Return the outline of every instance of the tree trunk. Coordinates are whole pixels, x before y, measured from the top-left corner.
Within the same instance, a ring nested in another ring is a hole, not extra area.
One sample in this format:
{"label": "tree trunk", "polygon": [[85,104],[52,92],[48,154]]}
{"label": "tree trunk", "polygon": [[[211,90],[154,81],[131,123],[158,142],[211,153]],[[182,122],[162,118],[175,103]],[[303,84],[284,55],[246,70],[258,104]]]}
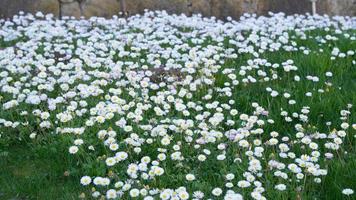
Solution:
{"label": "tree trunk", "polygon": [[83,5],[86,0],[77,0],[77,1],[79,5],[80,15],[83,16],[84,16],[84,12]]}
{"label": "tree trunk", "polygon": [[58,0],[59,7],[59,11],[58,16],[61,21],[62,18],[62,1],[60,0]]}
{"label": "tree trunk", "polygon": [[126,5],[126,1],[124,0],[119,0],[120,2],[120,11],[122,16],[127,17],[128,15],[128,13]]}
{"label": "tree trunk", "polygon": [[188,16],[192,16],[193,12],[193,5],[192,0],[187,0],[187,14]]}
{"label": "tree trunk", "polygon": [[215,5],[216,7],[215,3],[216,4],[214,0],[209,0],[209,8],[210,16],[214,16],[214,10],[213,9]]}

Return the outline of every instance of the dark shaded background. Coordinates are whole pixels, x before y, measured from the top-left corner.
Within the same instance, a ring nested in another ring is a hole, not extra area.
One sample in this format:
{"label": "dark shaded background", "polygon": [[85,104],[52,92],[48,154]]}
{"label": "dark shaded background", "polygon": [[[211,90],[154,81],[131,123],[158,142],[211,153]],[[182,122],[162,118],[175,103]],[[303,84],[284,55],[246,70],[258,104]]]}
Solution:
{"label": "dark shaded background", "polygon": [[[170,13],[184,13],[188,15],[194,13],[201,13],[205,16],[215,16],[219,18],[223,18],[230,16],[237,18],[243,13],[256,13],[260,15],[266,15],[268,11],[277,12],[284,12],[287,14],[303,14],[307,12],[311,12],[311,4],[309,0],[0,0],[0,17],[10,17],[16,14],[20,11],[35,13],[37,11],[41,11],[45,13],[52,13],[56,16],[64,15],[77,16],[75,17],[83,16],[87,17],[96,16],[110,17],[121,11],[124,11],[130,14],[143,13],[144,9],[157,10],[166,10]],[[317,13],[321,14],[338,15],[343,15],[356,16],[356,0],[317,0]]]}

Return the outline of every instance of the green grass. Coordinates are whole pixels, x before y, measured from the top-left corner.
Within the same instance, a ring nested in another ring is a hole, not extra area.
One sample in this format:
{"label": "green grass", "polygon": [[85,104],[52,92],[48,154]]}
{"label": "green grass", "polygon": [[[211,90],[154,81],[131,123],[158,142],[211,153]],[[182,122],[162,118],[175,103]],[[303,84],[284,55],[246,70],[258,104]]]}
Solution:
{"label": "green grass", "polygon": [[[78,176],[72,175],[71,173],[67,174],[65,173],[70,171],[71,166],[67,156],[62,152],[68,149],[60,149],[64,146],[54,144],[51,148],[47,148],[44,146],[30,146],[26,143],[22,142],[17,142],[12,144],[9,149],[1,149],[0,168],[0,199],[28,200],[37,199],[58,199],[64,200],[77,199],[82,190],[78,181]],[[57,149],[54,152],[53,149]]]}
{"label": "green grass", "polygon": [[336,160],[328,165],[328,174],[325,179],[321,186],[319,191],[315,194],[315,198],[320,199],[344,199],[345,197],[340,191],[347,186],[354,187],[356,184],[355,176],[356,178],[356,152],[354,151],[348,154],[345,158]]}
{"label": "green grass", "polygon": [[[78,181],[80,177],[77,173],[75,166],[75,161],[73,157],[68,155],[67,151],[69,136],[64,136],[54,141],[54,138],[46,139],[46,137],[35,144],[24,141],[16,141],[8,144],[0,149],[1,158],[0,161],[0,199],[64,199],[78,199],[83,190]],[[305,56],[300,54],[292,55],[285,53],[277,56],[273,55],[265,56],[272,60],[279,62],[293,57],[295,62],[296,66],[300,67],[300,72],[307,74],[320,74],[325,71],[331,69],[338,78],[333,80],[333,84],[342,86],[345,90],[339,90],[331,89],[331,95],[324,96],[323,99],[317,99],[311,103],[307,99],[304,104],[312,107],[313,115],[312,120],[321,127],[326,126],[318,121],[318,115],[323,112],[322,121],[326,119],[336,122],[337,118],[332,119],[336,109],[344,108],[345,103],[350,102],[355,102],[355,95],[349,92],[356,89],[354,66],[345,67],[345,63],[324,61],[318,62],[316,57]],[[321,185],[313,188],[310,192],[301,194],[302,199],[323,199],[327,200],[344,199],[340,191],[346,186],[355,186],[356,164],[355,139],[351,137],[350,142],[344,148],[351,151],[347,156],[333,159],[332,161],[328,161],[328,174],[323,181]],[[285,102],[276,102],[266,95],[262,88],[257,85],[239,88],[240,93],[236,98],[240,109],[246,111],[249,103],[255,101],[264,103],[266,107],[271,106],[271,110],[281,107],[289,107]],[[278,128],[285,125],[284,129],[289,130],[288,125],[286,126],[283,121],[277,121],[276,126]],[[304,92],[294,93],[298,95],[298,102],[303,102]],[[293,85],[288,86],[284,85],[284,90],[289,91],[293,90]],[[335,67],[341,64],[344,66],[342,70]],[[70,172],[68,177],[64,175],[65,171]],[[272,192],[270,198],[276,197],[273,195],[279,195]],[[280,87],[277,83],[274,87]],[[240,60],[233,62],[244,62]],[[355,122],[354,114],[352,118]]]}
{"label": "green grass", "polygon": [[[325,122],[330,120],[334,126],[340,122],[338,111],[346,108],[347,103],[356,103],[356,70],[355,65],[351,63],[353,58],[330,60],[330,53],[332,49],[325,46],[323,47],[324,53],[315,53],[320,47],[313,41],[305,41],[299,40],[298,46],[303,45],[308,47],[313,51],[309,56],[299,52],[286,52],[264,53],[260,57],[265,58],[272,63],[280,63],[292,58],[298,69],[297,73],[291,72],[290,74],[280,71],[279,75],[291,85],[278,80],[268,83],[268,86],[281,92],[288,92],[292,94],[292,99],[297,100],[298,104],[293,106],[289,105],[286,99],[273,99],[265,90],[266,83],[247,84],[241,84],[234,89],[233,98],[237,103],[238,110],[247,113],[251,111],[250,102],[257,102],[269,111],[276,123],[268,128],[272,130],[284,130],[283,135],[291,135],[294,123],[287,124],[280,115],[280,108],[293,112],[299,112],[302,106],[311,106],[310,124],[317,127],[319,131],[330,131]],[[20,136],[7,138],[0,142],[0,199],[40,199],[78,199],[81,192],[86,192],[87,198],[89,193],[80,186],[79,180],[84,171],[90,174],[97,172],[101,174],[107,174],[107,169],[93,160],[99,155],[106,153],[104,147],[93,154],[82,154],[75,156],[69,155],[68,146],[73,142],[73,136],[67,135],[55,135],[40,131],[34,120],[33,128],[41,134],[33,141],[28,141],[28,133],[18,132],[7,133],[5,129],[1,132]],[[328,175],[322,178],[322,184],[312,184],[310,179],[304,185],[303,192],[296,192],[296,188],[290,188],[290,197],[271,189],[266,183],[266,198],[271,199],[296,199],[311,200],[318,199],[333,200],[344,199],[341,190],[347,187],[355,189],[356,185],[356,146],[355,129],[348,134],[342,148],[332,160],[320,161],[328,166]],[[222,68],[229,68],[244,65],[250,57],[245,54],[236,59],[227,60]],[[309,75],[316,75],[320,78],[320,82],[315,84],[305,80],[297,83],[290,81],[296,73],[302,77]],[[356,49],[356,43],[341,39],[336,44],[341,50]],[[324,74],[328,71],[333,72],[332,87],[326,87],[324,83],[326,81]],[[85,141],[96,140],[94,135],[101,127],[96,126],[89,132],[94,133],[85,135]],[[216,74],[217,85],[222,87],[226,79],[224,75]],[[356,104],[351,110],[350,124],[356,123]],[[173,185],[178,184],[180,180],[172,180],[168,178],[159,184],[169,183]],[[322,30],[309,33],[314,36],[325,34]],[[305,92],[313,91],[313,97],[309,98],[305,96]],[[219,174],[212,174],[209,178],[212,183]],[[199,173],[204,173],[214,170],[211,166]],[[217,95],[213,98],[226,101],[226,97],[221,97]],[[318,94],[317,89],[325,89],[325,94]],[[175,173],[174,168],[168,169],[167,173]],[[203,191],[205,185],[210,185],[202,182],[201,186]],[[198,93],[194,96],[197,98],[202,94]],[[96,99],[92,101],[93,105],[97,103]],[[4,113],[2,117],[12,114]],[[216,168],[223,167],[216,164]],[[81,124],[76,121],[72,124]],[[107,122],[104,127],[110,126]],[[349,152],[344,155],[345,151]]]}

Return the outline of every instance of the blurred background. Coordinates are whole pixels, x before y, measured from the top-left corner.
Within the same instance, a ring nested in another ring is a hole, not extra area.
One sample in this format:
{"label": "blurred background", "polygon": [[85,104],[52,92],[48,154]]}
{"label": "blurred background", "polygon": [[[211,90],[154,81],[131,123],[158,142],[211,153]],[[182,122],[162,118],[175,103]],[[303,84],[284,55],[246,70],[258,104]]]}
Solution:
{"label": "blurred background", "polygon": [[315,9],[317,14],[340,15],[356,16],[356,0],[0,0],[0,18],[8,18],[16,14],[20,11],[34,13],[38,11],[45,13],[53,13],[56,17],[67,16],[73,16],[78,17],[83,16],[87,17],[96,16],[106,17],[108,18],[121,12],[127,16],[139,13],[143,13],[145,9],[154,10],[165,10],[169,13],[185,13],[187,16],[195,13],[200,13],[204,16],[215,16],[218,18],[223,19],[230,16],[236,19],[243,13],[255,13],[259,15],[266,15],[268,11],[277,12],[283,12],[287,14],[297,14],[312,13],[312,1],[315,1]]}

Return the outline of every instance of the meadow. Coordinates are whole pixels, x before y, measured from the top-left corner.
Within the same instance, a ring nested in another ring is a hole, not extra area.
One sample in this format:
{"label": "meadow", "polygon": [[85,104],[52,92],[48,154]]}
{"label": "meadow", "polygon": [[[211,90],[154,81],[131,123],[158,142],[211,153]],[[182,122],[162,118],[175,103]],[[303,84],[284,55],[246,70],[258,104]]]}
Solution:
{"label": "meadow", "polygon": [[298,15],[288,16],[282,13],[271,13],[267,16],[246,14],[235,20],[228,17],[225,21],[200,16],[171,15],[163,11],[148,11],[143,14],[124,18],[114,17],[110,19],[95,17],[84,19],[65,17],[61,20],[41,13],[34,15],[21,13],[8,20],[0,19],[0,199],[113,199],[212,200],[271,199],[276,200],[355,199],[356,181],[356,56],[356,17]]}

